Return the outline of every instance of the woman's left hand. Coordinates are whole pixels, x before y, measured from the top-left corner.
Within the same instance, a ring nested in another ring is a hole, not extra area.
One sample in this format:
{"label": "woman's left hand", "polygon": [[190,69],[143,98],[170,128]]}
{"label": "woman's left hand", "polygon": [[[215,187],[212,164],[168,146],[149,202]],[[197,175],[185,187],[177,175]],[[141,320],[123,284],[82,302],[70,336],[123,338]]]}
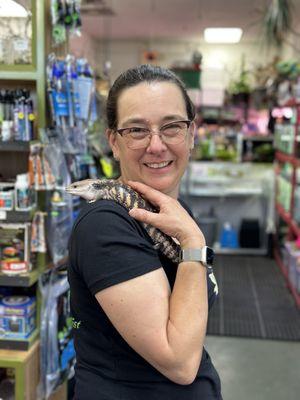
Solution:
{"label": "woman's left hand", "polygon": [[169,196],[142,183],[130,181],[128,183],[132,188],[138,192],[153,205],[159,209],[159,213],[155,213],[142,209],[136,208],[129,211],[130,216],[131,216],[137,220],[151,225],[159,229],[167,235],[177,239],[181,246],[190,241],[196,239],[199,244],[205,245],[205,239],[198,225],[181,205],[178,201]]}

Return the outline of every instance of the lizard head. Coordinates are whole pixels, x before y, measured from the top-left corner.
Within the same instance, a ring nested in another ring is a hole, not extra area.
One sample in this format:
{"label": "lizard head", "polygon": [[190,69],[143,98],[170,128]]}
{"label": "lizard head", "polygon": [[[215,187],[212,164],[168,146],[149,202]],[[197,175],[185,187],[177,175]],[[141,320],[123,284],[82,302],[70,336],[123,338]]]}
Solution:
{"label": "lizard head", "polygon": [[88,201],[94,201],[97,189],[94,187],[95,181],[94,179],[88,179],[76,182],[75,182],[71,184],[65,188],[66,192],[71,194],[74,195],[82,197]]}

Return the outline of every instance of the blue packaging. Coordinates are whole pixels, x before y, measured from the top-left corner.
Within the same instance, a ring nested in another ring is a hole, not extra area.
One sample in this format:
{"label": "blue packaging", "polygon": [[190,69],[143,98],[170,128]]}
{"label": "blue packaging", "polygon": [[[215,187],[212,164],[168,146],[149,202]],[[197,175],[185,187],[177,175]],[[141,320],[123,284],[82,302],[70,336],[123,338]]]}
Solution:
{"label": "blue packaging", "polygon": [[236,230],[232,227],[230,223],[226,222],[223,227],[222,231],[221,232],[220,243],[222,248],[229,248],[234,249],[239,247],[238,242],[238,238]]}
{"label": "blue packaging", "polygon": [[8,296],[0,299],[0,337],[5,338],[10,338],[23,339],[28,337],[36,327],[36,301],[34,297],[22,296]]}

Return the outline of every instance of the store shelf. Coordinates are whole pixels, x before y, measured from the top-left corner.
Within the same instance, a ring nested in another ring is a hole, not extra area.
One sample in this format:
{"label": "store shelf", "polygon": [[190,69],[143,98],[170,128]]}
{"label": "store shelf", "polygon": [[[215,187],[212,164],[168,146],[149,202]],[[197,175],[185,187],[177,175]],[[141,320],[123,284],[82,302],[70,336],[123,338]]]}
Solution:
{"label": "store shelf", "polygon": [[291,164],[296,167],[300,167],[300,159],[298,159],[292,155],[291,154],[287,154],[280,151],[276,151],[275,155],[275,159],[281,162],[286,162]]}
{"label": "store shelf", "polygon": [[255,256],[266,255],[267,253],[267,248],[235,248],[237,249],[229,248],[214,248],[214,249],[215,254],[226,255],[244,255]]}
{"label": "store shelf", "polygon": [[[261,188],[250,187],[244,188],[240,187],[234,188],[206,188],[202,187],[204,188],[191,188],[188,190],[188,194],[192,196],[216,197],[220,197],[224,196],[228,197],[235,196],[248,196],[255,195],[257,196],[262,194],[263,192]],[[186,191],[184,186],[182,186],[181,191],[182,194],[186,194]]]}
{"label": "store shelf", "polygon": [[258,136],[243,136],[242,139],[244,141],[261,142],[273,142],[274,138],[273,136],[267,135],[269,136],[264,135],[260,135]]}
{"label": "store shelf", "polygon": [[291,98],[290,100],[286,101],[283,103],[279,102],[279,107],[283,107],[281,108],[288,107],[296,107],[300,105],[299,102],[297,102],[295,98]]}
{"label": "store shelf", "polygon": [[55,267],[55,268],[60,269],[58,268],[62,268],[67,264],[68,260],[68,256],[66,256],[64,257],[55,264],[52,262],[48,263],[46,267],[46,271],[51,269]]}
{"label": "store shelf", "polygon": [[21,351],[9,349],[0,350],[0,368],[13,368],[15,373],[15,385],[14,400],[23,400],[36,399],[36,394],[39,377],[39,342],[37,339],[32,345],[28,351]]}
{"label": "store shelf", "polygon": [[[26,351],[30,349],[37,340],[37,339],[39,335],[39,329],[37,329],[33,331],[33,332],[29,337],[25,339],[9,338],[0,338],[0,349],[12,350],[17,350]],[[1,358],[1,350],[0,351],[0,360]]]}
{"label": "store shelf", "polygon": [[287,267],[284,264],[279,253],[279,250],[275,248],[274,251],[274,256],[277,263],[284,277],[285,277],[288,289],[290,290],[293,297],[295,301],[298,308],[300,308],[300,296],[297,291],[294,287],[289,280]]}
{"label": "store shelf", "polygon": [[17,211],[13,210],[9,211],[0,209],[0,224],[1,222],[10,223],[19,223],[30,222],[32,221],[33,215],[32,211]]}
{"label": "store shelf", "polygon": [[36,71],[31,70],[33,71],[28,70],[28,71],[13,69],[15,70],[0,70],[0,80],[14,80],[21,81],[19,80],[32,81],[36,81],[37,77],[37,75]]}
{"label": "store shelf", "polygon": [[26,141],[11,141],[3,142],[4,141],[0,142],[0,152],[22,152],[29,153],[30,149],[30,142]]}
{"label": "store shelf", "polygon": [[36,269],[26,274],[18,275],[12,276],[14,275],[8,275],[1,273],[0,274],[0,286],[15,287],[29,287],[33,285],[33,284],[37,282],[39,275],[39,271]]}
{"label": "store shelf", "polygon": [[276,210],[280,216],[286,223],[297,237],[300,236],[300,228],[297,223],[293,220],[291,216],[280,204],[276,203]]}

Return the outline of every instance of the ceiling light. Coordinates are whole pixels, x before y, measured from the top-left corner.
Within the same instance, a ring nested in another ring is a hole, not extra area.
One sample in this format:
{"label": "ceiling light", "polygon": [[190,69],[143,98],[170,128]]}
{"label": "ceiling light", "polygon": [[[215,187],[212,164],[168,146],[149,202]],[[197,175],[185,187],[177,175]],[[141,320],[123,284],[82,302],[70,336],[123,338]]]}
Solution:
{"label": "ceiling light", "polygon": [[19,18],[21,17],[26,18],[28,15],[28,11],[23,6],[12,0],[0,0],[0,17],[15,17]]}
{"label": "ceiling light", "polygon": [[206,42],[211,43],[237,43],[240,41],[242,34],[242,29],[238,28],[206,28],[204,31],[204,37]]}

